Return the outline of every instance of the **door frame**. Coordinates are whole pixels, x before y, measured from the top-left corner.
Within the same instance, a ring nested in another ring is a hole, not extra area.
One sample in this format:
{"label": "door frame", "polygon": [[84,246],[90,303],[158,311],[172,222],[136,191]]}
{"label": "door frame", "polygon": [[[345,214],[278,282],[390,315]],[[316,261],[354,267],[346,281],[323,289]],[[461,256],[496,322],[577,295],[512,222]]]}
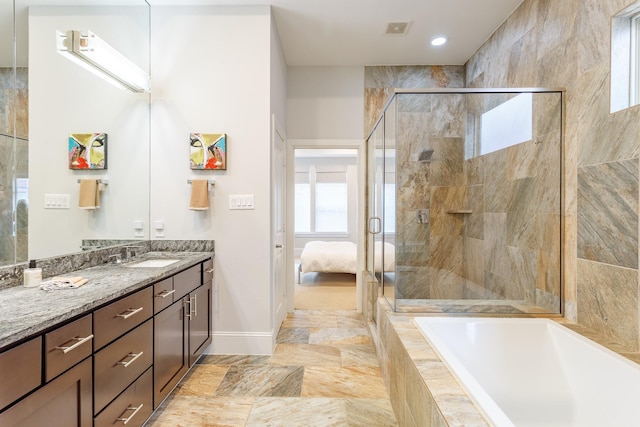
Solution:
{"label": "door frame", "polygon": [[[272,190],[271,201],[271,292],[274,345],[275,345],[275,338],[288,311],[289,301],[293,300],[293,295],[288,288],[288,268],[289,250],[287,241],[288,223],[288,161],[287,141],[285,131],[275,114],[272,114],[271,133],[271,150],[272,154],[271,169]],[[278,195],[277,187],[278,167],[284,166],[284,172],[281,192],[284,201],[281,214],[283,218],[283,225],[284,231],[281,242],[277,239],[278,232],[276,224],[278,216],[276,199]],[[277,147],[278,136],[282,141],[283,165],[278,164]],[[277,274],[276,261],[279,249],[281,252],[282,274]],[[284,295],[279,294],[280,285],[277,279],[284,280]],[[282,249],[276,246],[283,245]]]}

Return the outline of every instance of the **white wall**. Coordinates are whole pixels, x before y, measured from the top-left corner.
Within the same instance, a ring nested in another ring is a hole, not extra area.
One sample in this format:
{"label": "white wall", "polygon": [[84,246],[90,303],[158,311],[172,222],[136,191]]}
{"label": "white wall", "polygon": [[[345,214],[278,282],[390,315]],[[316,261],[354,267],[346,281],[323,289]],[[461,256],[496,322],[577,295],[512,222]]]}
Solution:
{"label": "white wall", "polygon": [[[81,239],[134,239],[133,220],[148,221],[148,175],[149,129],[148,94],[136,94],[113,86],[57,53],[55,41],[56,30],[90,29],[145,70],[148,66],[148,11],[146,7],[101,7],[67,8],[42,7],[30,9],[29,62],[29,254],[30,258],[40,258],[80,251]],[[88,133],[103,132],[108,133],[107,170],[81,171],[68,169],[68,136],[72,133]],[[109,178],[109,184],[101,195],[101,208],[94,211],[78,209],[79,178]],[[44,209],[44,193],[66,194],[70,195],[70,209]]]}
{"label": "white wall", "polygon": [[[272,69],[284,69],[284,65],[274,66],[272,61],[278,62],[278,54],[272,52],[270,7],[266,6],[222,7],[167,7],[153,6],[151,24],[152,113],[151,124],[151,221],[164,221],[166,239],[214,239],[216,252],[215,262],[213,340],[212,353],[271,354],[275,328],[272,321],[270,241],[271,212],[270,125],[272,110],[284,111],[282,89],[272,89]],[[228,133],[228,162],[226,171],[190,171],[189,166],[189,132]],[[186,181],[194,176],[216,179],[215,187],[210,193],[210,211],[192,211],[188,209],[190,187]],[[255,210],[229,210],[229,194],[255,194]]]}
{"label": "white wall", "polygon": [[290,139],[343,139],[363,140],[364,108],[364,67],[289,67],[288,73],[287,106],[287,134]]}

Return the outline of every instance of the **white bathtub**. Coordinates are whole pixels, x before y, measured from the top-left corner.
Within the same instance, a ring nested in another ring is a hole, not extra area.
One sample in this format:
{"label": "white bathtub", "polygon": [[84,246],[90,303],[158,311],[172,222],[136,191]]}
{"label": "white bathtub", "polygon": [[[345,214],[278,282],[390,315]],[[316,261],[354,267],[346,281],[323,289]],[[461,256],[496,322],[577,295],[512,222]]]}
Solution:
{"label": "white bathtub", "polygon": [[640,366],[617,354],[549,319],[419,317],[414,320],[427,339],[490,422],[496,426],[580,426],[640,426]]}

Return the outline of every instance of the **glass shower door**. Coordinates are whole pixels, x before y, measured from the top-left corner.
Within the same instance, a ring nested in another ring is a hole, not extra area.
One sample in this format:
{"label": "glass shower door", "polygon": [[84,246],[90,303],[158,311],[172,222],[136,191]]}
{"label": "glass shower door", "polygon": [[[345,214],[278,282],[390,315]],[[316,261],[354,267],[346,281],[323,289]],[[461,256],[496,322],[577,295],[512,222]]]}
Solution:
{"label": "glass shower door", "polygon": [[367,251],[367,269],[371,277],[375,277],[383,294],[395,308],[395,212],[396,208],[395,151],[395,98],[390,103],[385,113],[377,123],[368,141],[368,228]]}
{"label": "glass shower door", "polygon": [[381,278],[378,274],[380,267],[379,242],[382,238],[382,197],[383,177],[383,168],[382,155],[384,139],[384,117],[382,117],[373,132],[368,142],[367,151],[368,201],[367,258],[367,269],[371,278],[375,278],[378,282],[378,286],[382,286],[380,282]]}

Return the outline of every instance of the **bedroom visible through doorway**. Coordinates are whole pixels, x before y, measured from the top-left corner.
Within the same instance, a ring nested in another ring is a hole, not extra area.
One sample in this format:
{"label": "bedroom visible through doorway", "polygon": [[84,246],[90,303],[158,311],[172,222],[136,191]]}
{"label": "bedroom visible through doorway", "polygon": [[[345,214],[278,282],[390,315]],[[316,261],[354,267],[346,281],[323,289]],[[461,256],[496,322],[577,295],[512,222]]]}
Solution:
{"label": "bedroom visible through doorway", "polygon": [[295,158],[295,189],[294,193],[295,255],[296,279],[294,309],[356,309],[356,276],[354,272],[334,268],[335,262],[321,263],[305,264],[305,272],[300,271],[300,257],[306,245],[316,242],[349,242],[355,246],[357,239],[358,150],[354,149],[332,148],[306,148],[294,150]]}

